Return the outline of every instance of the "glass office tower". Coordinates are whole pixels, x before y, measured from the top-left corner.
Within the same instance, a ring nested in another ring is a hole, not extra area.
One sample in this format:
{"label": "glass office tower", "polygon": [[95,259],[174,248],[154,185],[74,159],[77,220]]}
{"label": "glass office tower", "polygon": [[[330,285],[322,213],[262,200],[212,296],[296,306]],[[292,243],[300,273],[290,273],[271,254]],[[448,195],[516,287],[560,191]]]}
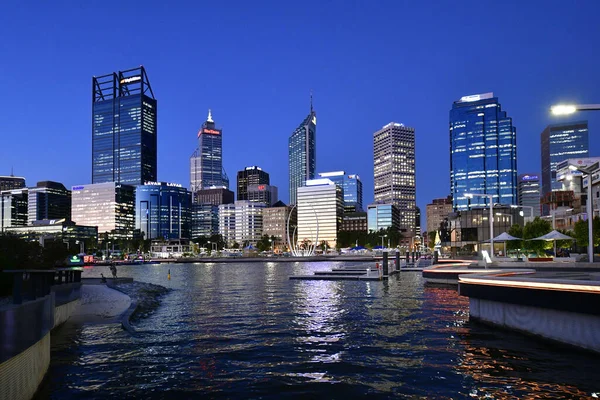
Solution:
{"label": "glass office tower", "polygon": [[140,229],[144,234],[144,239],[159,239],[161,240],[190,238],[191,193],[180,184],[160,182],[148,182],[144,185],[136,186],[136,229]]}
{"label": "glass office tower", "polygon": [[[454,102],[450,114],[450,182],[454,210],[467,210],[469,206],[482,207],[487,205],[489,201],[487,197],[475,196],[471,199],[465,197],[465,193],[478,194],[488,194],[493,196],[494,203],[509,205],[517,205],[517,164],[516,131],[511,118],[502,110],[497,97],[489,93],[461,97],[463,98]],[[439,170],[443,171],[444,167],[438,166]]]}
{"label": "glass office tower", "polygon": [[215,123],[212,118],[211,111],[209,109],[207,118],[198,132],[198,147],[190,158],[190,190],[194,193],[202,189],[208,188],[213,186],[229,188],[229,180],[223,168],[222,157],[222,129],[216,128]]}
{"label": "glass office tower", "polygon": [[289,138],[288,144],[289,166],[289,200],[290,204],[296,204],[297,200],[297,189],[305,185],[306,181],[314,178],[316,169],[316,113],[313,109],[312,104],[312,95],[310,113],[294,131]]}
{"label": "glass office tower", "polygon": [[157,177],[157,102],[153,93],[144,66],[93,78],[92,129],[92,183],[116,182],[133,185],[140,185],[147,181],[155,181]]}
{"label": "glass office tower", "polygon": [[329,179],[342,188],[343,192],[344,206],[344,212],[359,212],[363,211],[363,207],[362,200],[363,196],[362,187],[362,182],[358,175],[346,175],[345,171],[338,171],[334,172],[319,173],[319,178],[327,178]]}
{"label": "glass office tower", "polygon": [[556,167],[560,162],[570,158],[585,158],[589,157],[588,121],[579,121],[577,122],[551,125],[547,126],[541,134],[541,153],[542,183],[542,196],[554,190],[561,190],[562,184],[556,180]]}

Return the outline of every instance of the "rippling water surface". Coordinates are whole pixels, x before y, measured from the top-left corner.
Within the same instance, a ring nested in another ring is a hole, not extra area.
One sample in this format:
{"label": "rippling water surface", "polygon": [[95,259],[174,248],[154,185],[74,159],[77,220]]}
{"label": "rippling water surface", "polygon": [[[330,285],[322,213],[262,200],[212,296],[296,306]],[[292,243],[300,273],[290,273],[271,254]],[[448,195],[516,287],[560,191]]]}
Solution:
{"label": "rippling water surface", "polygon": [[[425,286],[419,272],[406,272],[385,282],[329,281],[296,281],[287,279],[294,274],[305,274],[342,265],[338,263],[266,263],[245,264],[189,264],[124,266],[119,268],[120,275],[173,288],[156,311],[134,325],[139,333],[132,337],[118,325],[76,325],[69,322],[52,333],[52,364],[38,398],[66,399],[83,398],[180,398],[265,398],[326,398],[347,399],[359,397],[378,398],[574,398],[595,397],[600,390],[600,358],[547,344],[541,344],[530,338],[468,321],[468,301],[451,288]],[[103,268],[85,270],[84,276],[99,276]],[[172,280],[166,279],[169,268]]]}

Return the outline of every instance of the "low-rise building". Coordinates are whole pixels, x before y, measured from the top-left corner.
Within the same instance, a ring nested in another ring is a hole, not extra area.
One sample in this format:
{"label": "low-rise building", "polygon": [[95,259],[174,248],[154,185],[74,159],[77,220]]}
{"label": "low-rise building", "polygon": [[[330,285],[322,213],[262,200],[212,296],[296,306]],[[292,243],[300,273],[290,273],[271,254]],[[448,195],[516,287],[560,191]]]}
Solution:
{"label": "low-rise building", "polygon": [[222,204],[218,206],[219,228],[219,233],[227,245],[227,247],[231,247],[235,241],[235,204]]}
{"label": "low-rise building", "polygon": [[289,218],[290,228],[290,237],[297,225],[297,217],[296,208],[285,205],[283,202],[279,201],[271,207],[263,208],[263,235],[267,235],[275,238],[274,248],[277,249],[282,247],[287,248],[287,224]]}
{"label": "low-rise building", "polygon": [[235,241],[243,246],[251,245],[255,246],[261,238],[263,234],[263,216],[262,212],[265,207],[265,204],[246,200],[235,201]]}
{"label": "low-rise building", "polygon": [[[69,246],[75,246],[76,242],[89,240],[96,241],[98,236],[97,226],[86,226],[78,225],[71,221],[64,219],[56,220],[39,220],[28,226],[6,228],[5,232],[12,234],[27,240],[39,240],[42,245],[47,240],[57,240],[69,244]],[[72,247],[77,249],[79,247]]]}
{"label": "low-rise building", "polygon": [[433,199],[431,203],[426,205],[426,232],[434,232],[439,230],[441,224],[448,216],[453,210],[452,201],[452,196],[447,196],[449,197],[443,198]]}
{"label": "low-rise building", "polygon": [[349,213],[344,213],[340,227],[340,231],[345,231],[368,232],[367,212],[351,212]]}

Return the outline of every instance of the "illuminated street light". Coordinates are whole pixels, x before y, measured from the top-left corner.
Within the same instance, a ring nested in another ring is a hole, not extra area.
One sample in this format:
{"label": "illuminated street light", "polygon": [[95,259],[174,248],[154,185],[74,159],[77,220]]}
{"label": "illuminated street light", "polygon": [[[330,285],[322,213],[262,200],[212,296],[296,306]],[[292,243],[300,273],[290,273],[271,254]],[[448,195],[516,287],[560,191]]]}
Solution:
{"label": "illuminated street light", "polygon": [[600,104],[584,104],[580,105],[570,104],[562,104],[558,105],[551,106],[551,113],[555,115],[569,115],[574,113],[578,111],[587,111],[600,110]]}

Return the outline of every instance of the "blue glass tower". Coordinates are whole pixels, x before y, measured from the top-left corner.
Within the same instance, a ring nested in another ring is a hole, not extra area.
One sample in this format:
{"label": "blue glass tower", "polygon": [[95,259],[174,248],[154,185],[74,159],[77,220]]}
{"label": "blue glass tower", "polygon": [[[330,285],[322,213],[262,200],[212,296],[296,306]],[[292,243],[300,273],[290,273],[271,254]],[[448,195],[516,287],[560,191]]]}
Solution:
{"label": "blue glass tower", "polygon": [[289,200],[290,204],[296,204],[297,200],[297,188],[304,186],[307,180],[314,179],[316,168],[316,114],[312,106],[312,95],[310,113],[294,131],[289,138],[288,148],[289,154]]}
{"label": "blue glass tower", "polygon": [[502,110],[497,98],[490,93],[476,95],[466,96],[454,102],[450,114],[450,183],[454,210],[466,210],[470,206],[486,206],[489,202],[488,198],[475,196],[471,199],[465,197],[465,193],[478,194],[492,194],[494,203],[508,205],[517,204],[517,167],[516,130],[510,117]]}
{"label": "blue glass tower", "polygon": [[179,184],[160,182],[148,182],[144,185],[136,186],[136,228],[142,231],[145,239],[175,239],[190,238],[191,198],[191,193]]}
{"label": "blue glass tower", "polygon": [[341,187],[343,191],[344,207],[345,212],[363,212],[363,195],[362,182],[358,175],[348,175],[343,171],[338,171],[336,172],[319,173],[318,175],[322,178],[328,178],[336,184]]}
{"label": "blue glass tower", "polygon": [[93,78],[92,129],[92,183],[115,182],[134,185],[140,185],[147,181],[155,181],[157,176],[157,103],[153,93],[144,66]]}

